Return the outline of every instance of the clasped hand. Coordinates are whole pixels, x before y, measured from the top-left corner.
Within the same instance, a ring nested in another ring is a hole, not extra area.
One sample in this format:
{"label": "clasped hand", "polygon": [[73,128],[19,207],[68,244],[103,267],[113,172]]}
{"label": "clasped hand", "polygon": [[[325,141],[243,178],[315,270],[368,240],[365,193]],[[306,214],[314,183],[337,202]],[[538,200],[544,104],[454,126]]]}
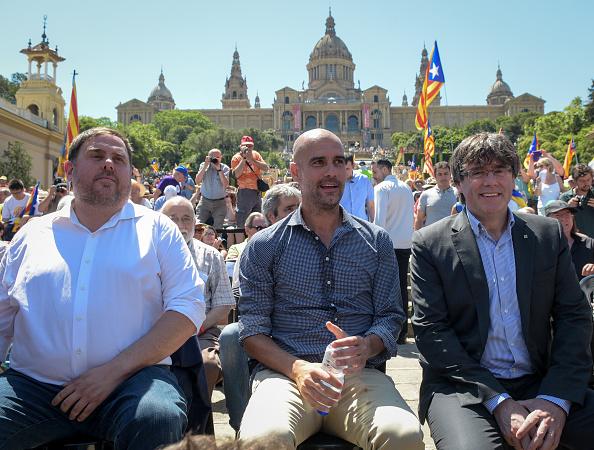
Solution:
{"label": "clasped hand", "polygon": [[517,450],[552,450],[557,448],[567,418],[564,410],[553,403],[543,399],[536,398],[531,400],[516,401],[512,399],[508,399],[501,403],[494,411],[494,416],[507,443]]}

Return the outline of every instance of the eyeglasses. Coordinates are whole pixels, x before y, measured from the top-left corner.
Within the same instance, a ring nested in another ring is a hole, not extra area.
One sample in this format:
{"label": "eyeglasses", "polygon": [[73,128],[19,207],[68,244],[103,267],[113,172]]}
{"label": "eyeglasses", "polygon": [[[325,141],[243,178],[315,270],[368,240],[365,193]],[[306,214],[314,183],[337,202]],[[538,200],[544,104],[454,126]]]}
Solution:
{"label": "eyeglasses", "polygon": [[505,177],[512,172],[510,167],[496,167],[491,169],[483,168],[471,169],[463,172],[463,174],[473,180],[482,180],[487,178],[490,173],[492,173],[496,179],[501,179]]}
{"label": "eyeglasses", "polygon": [[250,228],[257,229],[255,230],[260,231],[268,227],[266,226],[253,226]]}

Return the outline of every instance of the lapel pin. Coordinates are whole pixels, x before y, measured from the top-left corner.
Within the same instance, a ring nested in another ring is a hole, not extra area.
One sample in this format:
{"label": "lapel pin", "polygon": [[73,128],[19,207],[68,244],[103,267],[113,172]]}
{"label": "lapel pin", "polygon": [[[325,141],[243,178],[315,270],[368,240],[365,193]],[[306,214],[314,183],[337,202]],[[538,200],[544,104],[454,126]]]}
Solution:
{"label": "lapel pin", "polygon": [[527,239],[528,237],[529,236],[525,234],[524,237],[524,239]]}

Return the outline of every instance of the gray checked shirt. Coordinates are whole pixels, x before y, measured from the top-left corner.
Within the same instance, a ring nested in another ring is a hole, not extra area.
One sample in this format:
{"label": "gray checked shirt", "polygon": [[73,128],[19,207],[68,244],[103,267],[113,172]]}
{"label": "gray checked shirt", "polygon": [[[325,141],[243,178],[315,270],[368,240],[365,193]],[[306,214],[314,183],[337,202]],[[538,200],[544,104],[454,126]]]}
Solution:
{"label": "gray checked shirt", "polygon": [[325,347],[336,338],[325,327],[326,321],[332,321],[350,335],[376,335],[381,338],[386,350],[369,360],[368,367],[377,366],[396,354],[398,337],[404,318],[399,287],[398,270],[392,243],[387,232],[377,226],[352,216],[341,208],[343,220],[337,229],[328,249],[316,234],[308,228],[303,219],[300,208],[289,216],[276,224],[254,235],[244,251],[240,263],[241,298],[239,303],[240,315],[239,327],[241,342],[250,336],[261,334],[270,336],[284,351],[311,362],[322,362]]}

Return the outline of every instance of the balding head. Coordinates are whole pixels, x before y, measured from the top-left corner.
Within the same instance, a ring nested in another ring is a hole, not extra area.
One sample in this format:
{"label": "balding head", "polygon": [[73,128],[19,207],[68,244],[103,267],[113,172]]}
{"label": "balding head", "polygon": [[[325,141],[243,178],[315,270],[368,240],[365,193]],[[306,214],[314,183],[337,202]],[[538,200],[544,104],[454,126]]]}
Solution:
{"label": "balding head", "polygon": [[344,150],[342,143],[338,137],[330,131],[322,129],[314,129],[303,134],[295,141],[293,161],[290,167],[293,179],[298,181],[302,195],[302,204],[305,209],[310,211],[331,210],[338,211],[338,205],[340,201],[346,179],[346,174]]}
{"label": "balding head", "polygon": [[300,135],[296,140],[293,146],[293,162],[302,167],[303,162],[307,160],[308,149],[318,146],[325,145],[332,145],[333,142],[342,148],[342,143],[338,137],[333,133],[324,129],[319,128],[317,129],[310,130]]}
{"label": "balding head", "polygon": [[181,196],[176,196],[166,201],[161,211],[161,213],[169,217],[178,227],[183,236],[185,241],[188,242],[193,238],[195,221],[194,209],[190,201]]}

